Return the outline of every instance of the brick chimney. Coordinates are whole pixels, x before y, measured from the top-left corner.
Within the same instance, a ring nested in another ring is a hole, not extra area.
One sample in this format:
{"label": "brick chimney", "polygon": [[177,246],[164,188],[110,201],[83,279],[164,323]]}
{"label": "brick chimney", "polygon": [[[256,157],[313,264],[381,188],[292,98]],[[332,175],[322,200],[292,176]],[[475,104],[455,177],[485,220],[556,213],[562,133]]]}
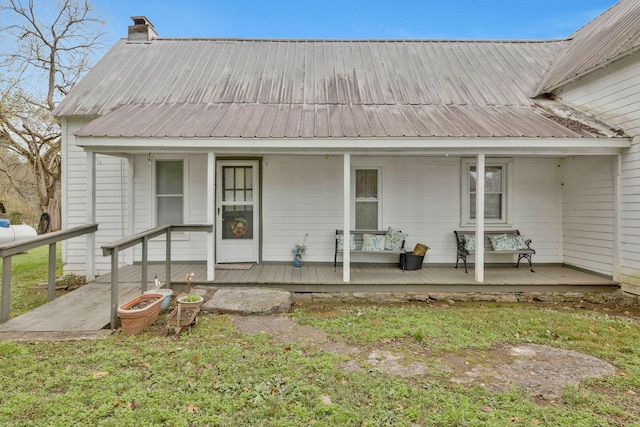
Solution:
{"label": "brick chimney", "polygon": [[131,18],[133,21],[134,25],[128,27],[128,41],[141,41],[145,42],[150,41],[159,37],[153,26],[149,20],[144,16],[132,16]]}

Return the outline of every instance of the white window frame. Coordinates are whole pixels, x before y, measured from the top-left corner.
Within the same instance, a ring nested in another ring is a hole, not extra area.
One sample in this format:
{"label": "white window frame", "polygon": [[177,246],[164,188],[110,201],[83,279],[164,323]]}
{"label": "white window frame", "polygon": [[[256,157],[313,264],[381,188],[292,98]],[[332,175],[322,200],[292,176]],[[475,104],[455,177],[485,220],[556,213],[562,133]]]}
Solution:
{"label": "white window frame", "polygon": [[[485,167],[502,167],[503,187],[502,191],[503,197],[502,210],[500,219],[493,219],[485,218],[486,225],[498,225],[507,226],[511,225],[511,218],[510,218],[512,198],[511,192],[512,174],[512,159],[502,158],[487,158],[485,162]],[[477,164],[477,158],[463,158],[461,164],[461,226],[471,226],[476,224],[475,218],[471,218],[470,205],[470,176],[469,174],[470,166]]]}
{"label": "white window frame", "polygon": [[[186,156],[160,156],[153,158],[153,165],[151,177],[151,182],[152,192],[150,204],[151,208],[150,210],[152,215],[151,219],[151,223],[154,226],[158,226],[157,198],[158,198],[156,185],[157,163],[164,161],[182,161],[183,165],[183,187],[182,191],[183,203],[183,222],[188,223],[189,214],[188,207],[189,203],[188,202],[188,160]],[[187,233],[172,233],[179,235],[187,235]]]}
{"label": "white window frame", "polygon": [[[373,201],[377,202],[377,211],[378,222],[376,230],[380,230],[383,222],[382,215],[382,202],[383,198],[382,189],[382,166],[372,166],[366,165],[358,166],[352,166],[351,179],[351,189],[352,187],[351,201],[352,210],[351,221],[355,230],[356,224],[356,206],[357,202],[369,202]],[[356,200],[356,171],[361,170],[377,170],[377,198],[364,198],[360,200]]]}

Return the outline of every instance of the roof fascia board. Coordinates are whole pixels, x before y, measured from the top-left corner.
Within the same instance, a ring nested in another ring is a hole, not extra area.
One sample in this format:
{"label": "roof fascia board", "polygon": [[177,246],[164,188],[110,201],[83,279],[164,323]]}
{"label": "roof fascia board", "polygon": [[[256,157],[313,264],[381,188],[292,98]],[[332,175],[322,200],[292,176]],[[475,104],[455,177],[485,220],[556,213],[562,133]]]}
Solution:
{"label": "roof fascia board", "polygon": [[571,155],[590,154],[607,155],[618,154],[631,146],[631,138],[458,138],[444,139],[438,138],[416,139],[376,139],[372,140],[352,139],[196,139],[113,138],[77,137],[76,143],[87,150],[107,153],[112,152],[136,153],[157,152],[191,152],[244,153],[317,154],[364,153],[402,155],[476,154],[482,152],[489,154],[517,155],[521,154],[536,155]]}

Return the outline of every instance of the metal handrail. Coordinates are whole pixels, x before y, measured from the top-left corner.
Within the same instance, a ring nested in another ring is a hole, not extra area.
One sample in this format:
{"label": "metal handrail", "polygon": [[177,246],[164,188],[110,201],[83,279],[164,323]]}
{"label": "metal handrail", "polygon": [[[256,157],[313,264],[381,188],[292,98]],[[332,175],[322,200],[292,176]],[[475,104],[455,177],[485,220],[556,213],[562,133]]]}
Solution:
{"label": "metal handrail", "polygon": [[111,329],[115,329],[117,317],[118,300],[117,296],[118,278],[118,255],[120,251],[137,245],[142,243],[141,293],[145,293],[147,287],[148,241],[155,237],[166,235],[165,281],[167,288],[170,288],[171,268],[171,235],[172,231],[188,232],[213,232],[213,224],[180,224],[178,225],[164,225],[153,228],[102,246],[103,256],[111,256]]}
{"label": "metal handrail", "polygon": [[56,258],[56,244],[57,242],[83,235],[96,232],[98,228],[98,224],[84,225],[78,226],[67,229],[40,235],[31,239],[0,245],[0,258],[2,258],[2,306],[0,310],[0,323],[8,322],[10,315],[11,277],[11,266],[12,256],[45,245],[49,245],[48,270],[48,301],[55,300],[55,280]]}

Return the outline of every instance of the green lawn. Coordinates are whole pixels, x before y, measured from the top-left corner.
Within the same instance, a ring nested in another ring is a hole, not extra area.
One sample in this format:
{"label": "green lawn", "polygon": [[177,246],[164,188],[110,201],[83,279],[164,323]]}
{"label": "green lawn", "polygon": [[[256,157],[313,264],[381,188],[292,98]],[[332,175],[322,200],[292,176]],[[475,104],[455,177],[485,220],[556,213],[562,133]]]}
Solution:
{"label": "green lawn", "polygon": [[[11,318],[15,317],[36,307],[43,304],[47,301],[48,259],[48,247],[47,245],[31,250],[27,253],[19,254],[12,257],[11,301]],[[62,273],[61,252],[60,245],[57,245],[56,277],[60,277]],[[2,272],[2,266],[0,262],[0,275]]]}
{"label": "green lawn", "polygon": [[[321,329],[331,340],[362,349],[358,354],[338,355],[313,344],[277,343],[266,333],[248,334],[236,330],[229,316],[201,313],[190,334],[183,332],[180,339],[164,337],[165,315],[143,333],[129,338],[118,332],[102,340],[77,342],[31,343],[0,342],[0,426],[458,426],[640,426],[640,319],[636,310],[564,304],[420,303],[396,305],[298,305],[287,315],[300,325]],[[538,400],[516,389],[497,392],[478,386],[463,386],[451,382],[451,373],[438,367],[438,360],[456,355],[476,364],[501,345],[535,343],[579,351],[613,364],[619,370],[615,375],[569,387],[561,398],[551,402]],[[365,367],[367,350],[380,347],[404,355],[407,362],[418,361],[429,367],[426,374],[405,378],[392,376],[373,368],[350,372],[343,367],[350,359]]]}

